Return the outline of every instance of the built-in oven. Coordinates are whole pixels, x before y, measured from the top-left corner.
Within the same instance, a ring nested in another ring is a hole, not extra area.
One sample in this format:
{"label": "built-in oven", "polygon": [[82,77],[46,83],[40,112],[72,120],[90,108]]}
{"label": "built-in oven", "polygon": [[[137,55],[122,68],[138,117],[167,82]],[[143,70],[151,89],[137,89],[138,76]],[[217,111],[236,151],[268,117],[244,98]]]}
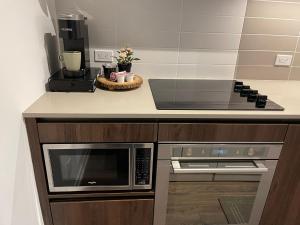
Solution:
{"label": "built-in oven", "polygon": [[43,150],[46,170],[48,182],[49,192],[86,191],[101,191],[151,189],[152,187],[153,150],[153,143],[147,143],[143,144],[137,143],[108,143],[104,144],[43,144]]}
{"label": "built-in oven", "polygon": [[196,144],[160,144],[158,150],[157,180],[156,187],[155,214],[154,225],[224,225],[226,224],[237,225],[245,224],[250,225],[258,225],[261,217],[272,179],[282,147],[282,143],[198,143]]}

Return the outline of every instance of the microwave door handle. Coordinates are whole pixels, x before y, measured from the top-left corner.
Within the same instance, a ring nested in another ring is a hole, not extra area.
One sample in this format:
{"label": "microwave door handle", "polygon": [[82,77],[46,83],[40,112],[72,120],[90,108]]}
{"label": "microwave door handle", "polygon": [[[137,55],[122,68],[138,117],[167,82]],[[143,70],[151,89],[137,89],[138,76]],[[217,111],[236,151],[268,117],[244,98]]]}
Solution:
{"label": "microwave door handle", "polygon": [[179,161],[172,161],[172,165],[174,173],[177,174],[205,174],[209,173],[222,174],[262,174],[268,172],[268,169],[262,162],[258,161],[254,161],[255,166],[257,167],[228,167],[228,166],[224,168],[197,168],[189,169],[181,168]]}

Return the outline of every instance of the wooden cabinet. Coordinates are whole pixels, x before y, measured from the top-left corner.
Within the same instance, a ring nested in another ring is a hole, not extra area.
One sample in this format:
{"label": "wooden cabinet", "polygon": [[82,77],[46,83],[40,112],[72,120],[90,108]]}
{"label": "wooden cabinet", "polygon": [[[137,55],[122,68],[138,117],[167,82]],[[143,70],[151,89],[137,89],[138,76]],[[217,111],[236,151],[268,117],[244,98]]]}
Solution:
{"label": "wooden cabinet", "polygon": [[260,225],[300,225],[300,125],[290,125],[287,134],[282,152],[277,167],[270,190],[268,198],[265,207],[261,220]]}
{"label": "wooden cabinet", "polygon": [[[34,118],[26,118],[26,123],[34,169],[42,212],[45,225],[152,225],[153,221],[153,196],[146,195],[111,197],[118,200],[95,200],[104,197],[99,193],[77,193],[60,195],[48,193],[41,147],[42,143],[84,143],[107,142],[155,142],[159,141],[178,142],[284,142],[284,147],[277,167],[261,221],[260,225],[293,225],[300,224],[300,125],[239,123],[162,123],[125,123],[111,122],[107,123],[85,122],[39,122]],[[123,199],[125,198],[136,198],[134,199]]]}
{"label": "wooden cabinet", "polygon": [[246,124],[240,123],[236,124],[218,123],[160,123],[159,126],[158,141],[181,141],[186,142],[193,141],[206,142],[204,141],[211,142],[215,141],[220,142],[228,142],[232,141],[237,142],[283,142],[286,134],[288,125],[286,124]]}
{"label": "wooden cabinet", "polygon": [[157,124],[153,123],[38,123],[39,138],[41,143],[70,143],[113,142],[152,142],[156,141],[157,137]]}
{"label": "wooden cabinet", "polygon": [[131,200],[114,200],[92,201],[66,202],[54,202],[50,203],[53,220],[53,225],[152,225],[153,219],[153,208],[154,200],[148,199],[133,199]]}

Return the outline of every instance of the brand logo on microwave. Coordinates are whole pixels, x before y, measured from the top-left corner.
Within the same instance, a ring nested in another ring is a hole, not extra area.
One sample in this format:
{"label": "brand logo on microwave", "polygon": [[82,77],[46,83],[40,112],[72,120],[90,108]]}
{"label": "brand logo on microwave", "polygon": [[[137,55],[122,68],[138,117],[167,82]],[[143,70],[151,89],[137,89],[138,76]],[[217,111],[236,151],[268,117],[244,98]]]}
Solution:
{"label": "brand logo on microwave", "polygon": [[93,185],[97,183],[94,181],[89,181],[88,184]]}
{"label": "brand logo on microwave", "polygon": [[73,31],[72,28],[61,28],[62,31],[68,31],[72,32]]}

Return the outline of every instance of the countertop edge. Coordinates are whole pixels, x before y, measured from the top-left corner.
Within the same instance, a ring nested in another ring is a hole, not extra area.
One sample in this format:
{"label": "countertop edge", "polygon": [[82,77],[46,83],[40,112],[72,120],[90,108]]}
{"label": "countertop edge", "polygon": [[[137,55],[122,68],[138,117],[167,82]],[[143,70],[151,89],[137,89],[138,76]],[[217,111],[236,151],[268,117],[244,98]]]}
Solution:
{"label": "countertop edge", "polygon": [[180,119],[235,119],[241,119],[248,120],[246,119],[255,120],[263,119],[270,120],[300,120],[300,115],[272,115],[268,114],[264,115],[251,115],[241,114],[237,115],[231,114],[225,115],[227,114],[203,114],[199,115],[187,114],[175,114],[177,115],[171,114],[65,114],[45,113],[39,114],[41,113],[29,113],[23,112],[23,118],[33,118],[66,119],[123,119]]}

